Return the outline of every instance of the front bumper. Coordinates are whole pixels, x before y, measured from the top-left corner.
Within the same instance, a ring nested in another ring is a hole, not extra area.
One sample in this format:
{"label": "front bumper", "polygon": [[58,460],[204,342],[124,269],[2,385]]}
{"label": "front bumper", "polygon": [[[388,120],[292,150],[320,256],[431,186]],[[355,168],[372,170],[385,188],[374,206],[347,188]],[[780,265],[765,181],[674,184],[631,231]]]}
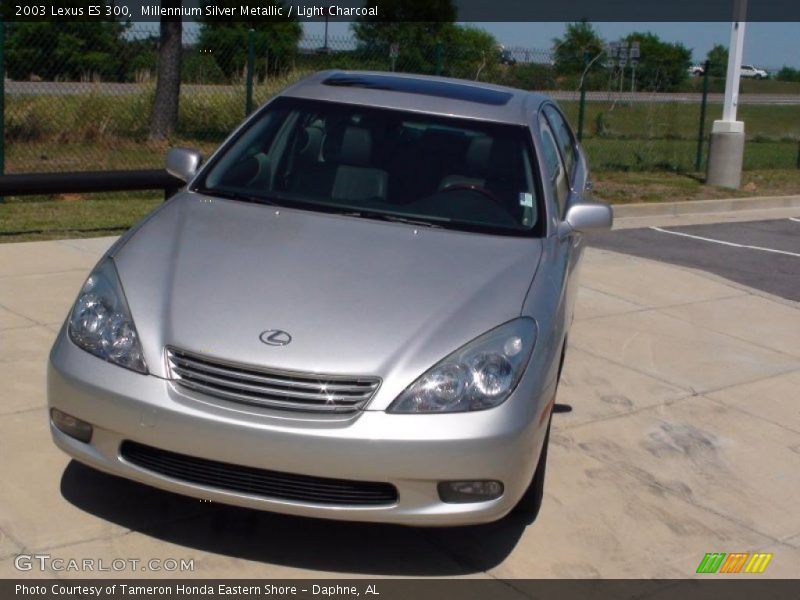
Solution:
{"label": "front bumper", "polygon": [[[315,418],[312,414],[287,419],[268,412],[222,405],[181,389],[166,379],[139,374],[105,362],[76,347],[62,330],[53,348],[48,371],[48,405],[92,424],[95,433],[87,444],[66,435],[50,424],[54,442],[71,457],[100,470],[173,492],[212,501],[302,516],[420,525],[463,525],[499,520],[513,508],[531,481],[543,440],[554,386],[536,386],[534,377],[525,376],[514,394],[502,406],[486,411],[444,415],[399,415],[367,410],[343,419]],[[357,481],[388,482],[398,488],[398,501],[393,505],[353,506],[282,500],[196,484],[146,470],[126,461],[120,454],[120,445],[127,440],[194,457],[280,472]],[[459,504],[440,501],[436,483],[449,480],[498,480],[504,484],[504,494],[496,500]]]}

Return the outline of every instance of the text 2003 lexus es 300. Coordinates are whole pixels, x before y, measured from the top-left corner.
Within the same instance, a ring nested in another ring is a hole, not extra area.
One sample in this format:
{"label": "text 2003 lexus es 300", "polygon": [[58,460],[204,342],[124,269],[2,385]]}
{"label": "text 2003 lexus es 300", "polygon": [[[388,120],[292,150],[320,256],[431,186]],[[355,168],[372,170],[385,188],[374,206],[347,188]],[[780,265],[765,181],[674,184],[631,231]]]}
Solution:
{"label": "text 2003 lexus es 300", "polygon": [[188,185],[120,238],[89,275],[52,349],[48,379],[51,430],[56,444],[75,459],[101,470],[170,491],[219,502],[306,516],[425,525],[470,524],[497,520],[515,508],[535,516],[542,498],[549,424],[575,299],[577,268],[584,246],[582,232],[611,227],[612,213],[608,205],[591,202],[586,159],[559,109],[547,97],[512,89],[440,78],[357,72],[320,72],[292,86],[254,113],[201,168],[197,153],[177,148],[167,156],[167,169]]}

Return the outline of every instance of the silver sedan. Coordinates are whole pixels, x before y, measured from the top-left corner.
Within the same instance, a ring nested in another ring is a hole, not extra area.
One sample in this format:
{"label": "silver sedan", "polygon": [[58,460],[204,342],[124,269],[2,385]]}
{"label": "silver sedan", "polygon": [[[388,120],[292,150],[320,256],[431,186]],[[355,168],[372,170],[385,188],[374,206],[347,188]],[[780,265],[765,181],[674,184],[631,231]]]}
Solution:
{"label": "silver sedan", "polygon": [[52,348],[47,378],[52,438],[67,454],[92,467],[149,485],[206,500],[312,517],[425,525],[475,524],[499,519],[515,508],[535,517],[542,500],[549,427],[574,304],[584,231],[611,227],[610,207],[593,201],[586,158],[559,108],[545,96],[508,88],[441,78],[360,72],[322,72],[289,87],[246,120],[202,167],[198,153],[180,148],[169,153],[166,168],[188,185],[116,241],[89,275]]}

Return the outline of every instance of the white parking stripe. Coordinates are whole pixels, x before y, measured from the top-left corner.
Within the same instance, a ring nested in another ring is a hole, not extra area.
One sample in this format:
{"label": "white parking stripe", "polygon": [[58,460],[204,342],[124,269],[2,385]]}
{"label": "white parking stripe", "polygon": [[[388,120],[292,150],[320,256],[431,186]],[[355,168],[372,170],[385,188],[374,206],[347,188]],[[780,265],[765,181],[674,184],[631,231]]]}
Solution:
{"label": "white parking stripe", "polygon": [[790,221],[792,221],[800,223],[800,218],[789,218]]}
{"label": "white parking stripe", "polygon": [[650,229],[668,234],[675,235],[708,242],[734,247],[756,250],[773,253],[792,256],[800,258],[800,253],[796,253],[780,250],[749,245],[739,244],[731,242],[698,236],[688,234],[680,232],[668,230],[653,226]]}

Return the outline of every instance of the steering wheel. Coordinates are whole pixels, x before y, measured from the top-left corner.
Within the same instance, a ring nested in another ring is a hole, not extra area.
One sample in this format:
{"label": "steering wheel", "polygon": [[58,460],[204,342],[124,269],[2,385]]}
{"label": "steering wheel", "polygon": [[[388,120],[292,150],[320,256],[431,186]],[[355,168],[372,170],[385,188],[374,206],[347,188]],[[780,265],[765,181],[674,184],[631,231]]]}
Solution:
{"label": "steering wheel", "polygon": [[503,202],[490,190],[482,185],[471,183],[453,183],[445,186],[440,193],[448,193],[454,191],[465,190],[469,190],[477,192],[500,206],[504,206]]}

